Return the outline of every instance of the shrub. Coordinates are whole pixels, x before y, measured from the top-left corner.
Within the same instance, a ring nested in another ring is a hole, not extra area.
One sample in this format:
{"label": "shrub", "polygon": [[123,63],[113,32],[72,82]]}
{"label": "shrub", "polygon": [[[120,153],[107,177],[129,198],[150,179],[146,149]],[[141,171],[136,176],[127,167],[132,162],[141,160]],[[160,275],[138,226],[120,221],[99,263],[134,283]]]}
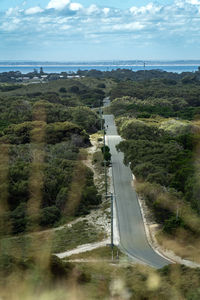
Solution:
{"label": "shrub", "polygon": [[104,156],[104,161],[105,159],[108,163],[111,159],[111,157],[110,148],[106,145],[102,147],[101,146],[101,150]]}
{"label": "shrub", "polygon": [[66,93],[67,92],[66,88],[62,87],[59,89],[60,94],[61,93]]}
{"label": "shrub", "polygon": [[173,215],[169,219],[165,220],[163,230],[167,233],[171,234],[179,227],[184,227],[184,223],[182,219]]}
{"label": "shrub", "polygon": [[55,206],[50,206],[52,207],[47,207],[42,209],[40,220],[40,225],[43,226],[47,226],[52,225],[59,220],[60,216],[60,212],[58,208]]}
{"label": "shrub", "polygon": [[51,279],[56,280],[67,279],[67,278],[74,267],[71,263],[67,262],[68,263],[63,263],[61,259],[54,255],[53,254],[50,258],[49,268],[50,270],[51,275],[53,278]]}
{"label": "shrub", "polygon": [[96,86],[99,88],[106,88],[106,85],[103,83],[101,83]]}
{"label": "shrub", "polygon": [[70,92],[75,93],[79,93],[79,87],[77,86],[72,86],[69,90]]}

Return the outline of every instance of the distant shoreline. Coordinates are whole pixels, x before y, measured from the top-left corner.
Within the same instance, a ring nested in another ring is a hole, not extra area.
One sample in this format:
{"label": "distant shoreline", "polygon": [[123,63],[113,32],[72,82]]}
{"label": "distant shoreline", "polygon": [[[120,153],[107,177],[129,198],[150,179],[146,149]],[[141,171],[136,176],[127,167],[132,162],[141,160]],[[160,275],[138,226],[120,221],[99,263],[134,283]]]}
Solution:
{"label": "distant shoreline", "polygon": [[79,70],[84,71],[89,71],[94,70],[104,72],[108,72],[115,71],[118,69],[125,69],[130,70],[135,72],[144,70],[144,68],[147,70],[158,70],[175,73],[190,72],[194,72],[198,71],[198,67],[200,66],[200,62],[198,63],[193,63],[189,64],[189,61],[187,64],[183,62],[175,63],[175,62],[170,64],[166,62],[167,63],[155,62],[144,62],[146,63],[139,61],[137,64],[134,60],[132,64],[131,61],[123,62],[110,62],[110,64],[107,62],[94,62],[88,63],[81,62],[63,63],[51,62],[53,63],[45,62],[16,62],[10,63],[6,61],[4,62],[0,61],[0,73],[13,72],[20,71],[23,75],[34,71],[34,69],[40,72],[41,67],[45,73],[60,73],[64,72],[69,73],[77,73]]}
{"label": "distant shoreline", "polygon": [[[144,66],[144,62],[143,64],[102,64],[46,64],[41,62],[41,64],[0,64],[0,67],[11,67],[9,68],[16,67],[58,67],[100,67],[135,67]],[[146,63],[145,65],[148,67],[167,67],[169,66],[173,67],[177,66],[178,67],[180,66],[185,67],[194,66],[194,67],[199,65],[200,67],[200,61],[198,65],[197,63],[195,64],[166,64],[150,64]]]}

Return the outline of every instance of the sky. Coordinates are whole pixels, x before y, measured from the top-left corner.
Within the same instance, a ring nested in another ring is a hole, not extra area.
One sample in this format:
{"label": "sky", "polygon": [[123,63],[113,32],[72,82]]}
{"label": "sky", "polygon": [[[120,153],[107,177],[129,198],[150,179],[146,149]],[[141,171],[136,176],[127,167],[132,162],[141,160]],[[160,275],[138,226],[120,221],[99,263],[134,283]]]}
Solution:
{"label": "sky", "polygon": [[54,0],[0,0],[0,60],[29,60],[52,61],[76,61],[109,60],[165,60],[200,59],[200,0],[159,0],[155,1],[143,0]]}

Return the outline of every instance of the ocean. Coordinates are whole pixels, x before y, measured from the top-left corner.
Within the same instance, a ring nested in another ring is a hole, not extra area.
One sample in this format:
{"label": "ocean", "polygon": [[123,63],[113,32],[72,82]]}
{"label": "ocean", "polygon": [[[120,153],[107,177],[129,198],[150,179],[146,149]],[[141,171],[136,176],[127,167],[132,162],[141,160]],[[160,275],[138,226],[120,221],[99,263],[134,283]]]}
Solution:
{"label": "ocean", "polygon": [[[144,70],[144,64],[139,64],[129,61],[131,62],[124,62],[122,63],[118,62],[114,63],[104,62],[98,63],[100,62],[84,63],[55,63],[33,62],[19,62],[15,63],[5,62],[0,62],[0,73],[4,72],[15,71],[19,71],[24,74],[31,72],[35,69],[39,71],[42,66],[44,73],[59,73],[64,72],[71,73],[76,72],[79,70],[88,70],[95,69],[101,71],[110,71],[118,69],[129,69],[133,71]],[[156,64],[156,62],[152,62],[146,63],[145,68],[147,70],[157,69],[169,72],[181,73],[182,72],[193,72],[197,71],[200,65],[200,61],[198,62],[189,64],[181,62],[174,62],[170,64],[169,62],[160,64],[160,63]]]}

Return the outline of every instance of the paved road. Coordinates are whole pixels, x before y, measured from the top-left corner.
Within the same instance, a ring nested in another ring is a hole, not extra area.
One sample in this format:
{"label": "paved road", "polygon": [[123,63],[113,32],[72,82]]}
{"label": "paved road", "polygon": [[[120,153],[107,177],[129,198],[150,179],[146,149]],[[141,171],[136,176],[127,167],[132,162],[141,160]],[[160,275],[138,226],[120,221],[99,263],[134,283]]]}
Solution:
{"label": "paved road", "polygon": [[122,140],[117,131],[114,121],[114,117],[111,115],[104,115],[107,139],[108,145],[110,148],[112,156],[112,162],[113,176],[114,190],[116,197],[116,202],[118,222],[119,231],[120,239],[120,244],[123,249],[130,256],[137,261],[142,262],[156,268],[160,268],[164,266],[169,264],[169,261],[162,257],[153,250],[150,246],[147,240],[144,227],[143,220],[138,202],[136,193],[132,185],[132,174],[130,168],[124,165],[123,160],[124,156],[122,152],[117,152],[116,145]]}

